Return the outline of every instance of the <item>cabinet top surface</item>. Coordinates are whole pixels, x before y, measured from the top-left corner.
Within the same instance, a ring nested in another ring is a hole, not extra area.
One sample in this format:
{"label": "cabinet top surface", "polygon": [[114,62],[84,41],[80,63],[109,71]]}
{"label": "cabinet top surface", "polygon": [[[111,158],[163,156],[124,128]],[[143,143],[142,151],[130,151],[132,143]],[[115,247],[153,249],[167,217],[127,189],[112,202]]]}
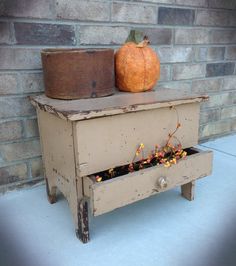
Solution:
{"label": "cabinet top surface", "polygon": [[146,110],[177,105],[182,104],[196,102],[200,102],[208,99],[208,95],[190,93],[183,90],[178,90],[162,88],[155,91],[136,93],[118,92],[111,96],[99,98],[95,98],[74,100],[61,100],[48,98],[46,95],[31,96],[30,99],[31,103],[36,107],[42,110],[53,114],[64,119],[73,121],[118,114],[137,111]]}

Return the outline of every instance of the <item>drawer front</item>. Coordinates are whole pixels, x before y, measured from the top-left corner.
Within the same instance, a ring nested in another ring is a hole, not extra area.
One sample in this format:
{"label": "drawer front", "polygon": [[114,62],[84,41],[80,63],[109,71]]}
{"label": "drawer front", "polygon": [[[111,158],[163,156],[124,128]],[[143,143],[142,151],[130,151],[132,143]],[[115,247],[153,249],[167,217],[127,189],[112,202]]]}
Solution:
{"label": "drawer front", "polygon": [[197,179],[211,174],[212,166],[212,151],[202,151],[196,148],[197,153],[188,156],[184,159],[181,159],[177,164],[167,168],[161,165],[145,169],[109,180],[98,183],[94,181],[93,177],[83,177],[84,187],[84,192],[87,197],[90,197],[90,201],[93,214],[95,216],[105,213],[134,202],[148,197],[153,195],[190,182]]}
{"label": "drawer front", "polygon": [[168,107],[144,111],[135,112],[100,118],[81,121],[76,122],[74,135],[75,137],[78,175],[81,176],[89,175],[109,168],[127,164],[131,162],[134,156],[137,146],[141,143],[145,143],[145,156],[151,152],[156,144],[164,146],[169,134],[175,130],[178,119],[181,125],[175,135],[180,141],[184,148],[191,147],[197,145],[198,141],[199,109],[199,103],[186,104],[178,105],[173,108]]}

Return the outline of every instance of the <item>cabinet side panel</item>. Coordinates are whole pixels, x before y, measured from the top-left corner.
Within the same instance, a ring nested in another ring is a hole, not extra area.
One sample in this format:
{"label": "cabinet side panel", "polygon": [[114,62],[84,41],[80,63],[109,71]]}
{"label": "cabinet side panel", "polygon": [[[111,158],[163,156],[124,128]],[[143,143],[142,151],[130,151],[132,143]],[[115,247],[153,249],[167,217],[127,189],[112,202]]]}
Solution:
{"label": "cabinet side panel", "polygon": [[43,111],[38,110],[38,115],[40,135],[41,144],[43,153],[43,158],[45,171],[45,175],[48,179],[53,181],[58,188],[65,196],[69,200],[71,192],[71,186],[76,187],[76,181],[75,164],[73,142],[72,126],[72,122],[61,119],[53,115]]}

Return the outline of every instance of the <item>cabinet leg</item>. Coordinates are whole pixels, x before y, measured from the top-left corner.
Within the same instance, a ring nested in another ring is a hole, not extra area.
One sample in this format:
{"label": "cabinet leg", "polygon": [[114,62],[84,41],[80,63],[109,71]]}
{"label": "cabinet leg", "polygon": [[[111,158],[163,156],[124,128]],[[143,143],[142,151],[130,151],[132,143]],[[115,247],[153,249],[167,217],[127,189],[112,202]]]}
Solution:
{"label": "cabinet leg", "polygon": [[48,179],[49,178],[45,178],[46,184],[46,190],[49,203],[53,204],[54,203],[57,201],[56,194],[56,188],[57,190],[56,186],[50,186]]}
{"label": "cabinet leg", "polygon": [[181,186],[181,194],[182,196],[190,201],[194,200],[194,194],[195,182],[193,181],[194,182],[190,182]]}
{"label": "cabinet leg", "polygon": [[78,204],[78,229],[76,229],[76,235],[83,243],[87,243],[89,240],[89,226],[88,209],[88,203],[85,199],[81,199]]}

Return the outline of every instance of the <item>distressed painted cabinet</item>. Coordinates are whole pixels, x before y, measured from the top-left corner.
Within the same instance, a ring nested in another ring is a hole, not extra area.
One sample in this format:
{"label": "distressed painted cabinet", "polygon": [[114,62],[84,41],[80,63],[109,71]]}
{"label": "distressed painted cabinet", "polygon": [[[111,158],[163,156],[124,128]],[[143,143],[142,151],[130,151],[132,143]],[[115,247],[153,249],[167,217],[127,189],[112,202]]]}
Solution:
{"label": "distressed painted cabinet", "polygon": [[[194,180],[211,174],[212,162],[212,153],[208,151],[202,151],[193,147],[198,144],[198,136],[200,101],[207,100],[207,96],[189,94],[182,91],[162,89],[156,91],[136,94],[124,93],[118,93],[110,97],[67,101],[48,98],[44,95],[32,97],[31,102],[37,108],[37,112],[40,134],[48,198],[51,203],[56,202],[56,195],[57,189],[61,191],[68,201],[74,220],[77,235],[85,244],[89,239],[88,211],[91,210],[92,214],[96,216],[178,186],[181,186],[182,195],[189,200],[193,200]],[[93,175],[98,172],[118,166],[129,164],[132,160],[137,147],[141,142],[145,144],[145,156],[152,150],[155,144],[164,145],[170,132],[174,130],[176,126],[177,116],[182,127],[175,134],[182,144],[183,148],[189,148],[188,156],[169,168],[165,168],[161,165],[155,166],[105,181],[96,183]]]}

